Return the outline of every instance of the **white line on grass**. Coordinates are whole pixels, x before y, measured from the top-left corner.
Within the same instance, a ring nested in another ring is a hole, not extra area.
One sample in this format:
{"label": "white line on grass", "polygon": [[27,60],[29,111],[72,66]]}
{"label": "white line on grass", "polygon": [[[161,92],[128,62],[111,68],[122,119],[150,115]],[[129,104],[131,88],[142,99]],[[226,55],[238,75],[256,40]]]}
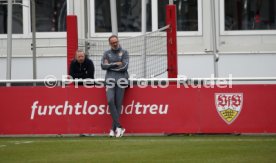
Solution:
{"label": "white line on grass", "polygon": [[6,147],[6,145],[0,145],[0,148],[2,148]]}
{"label": "white line on grass", "polygon": [[29,144],[34,142],[32,141],[20,141],[13,143],[17,145],[24,144]]}
{"label": "white line on grass", "polygon": [[16,145],[25,144],[29,144],[34,142],[32,141],[17,141],[13,143]]}

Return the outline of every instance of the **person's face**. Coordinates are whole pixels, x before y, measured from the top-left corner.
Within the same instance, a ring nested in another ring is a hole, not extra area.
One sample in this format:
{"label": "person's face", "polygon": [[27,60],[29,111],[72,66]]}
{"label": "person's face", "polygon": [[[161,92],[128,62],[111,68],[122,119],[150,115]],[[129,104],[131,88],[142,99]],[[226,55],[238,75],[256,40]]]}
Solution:
{"label": "person's face", "polygon": [[116,37],[112,37],[109,42],[112,49],[114,50],[118,49],[119,45],[119,42],[117,38]]}
{"label": "person's face", "polygon": [[80,63],[80,64],[84,62],[85,58],[85,54],[82,52],[77,52],[76,57],[77,62]]}

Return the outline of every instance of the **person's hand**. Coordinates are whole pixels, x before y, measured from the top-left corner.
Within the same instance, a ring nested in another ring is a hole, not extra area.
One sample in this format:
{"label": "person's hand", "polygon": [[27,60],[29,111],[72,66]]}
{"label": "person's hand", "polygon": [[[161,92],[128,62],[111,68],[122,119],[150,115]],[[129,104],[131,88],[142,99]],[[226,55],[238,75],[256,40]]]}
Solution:
{"label": "person's hand", "polygon": [[116,65],[120,66],[124,63],[121,62],[116,62]]}
{"label": "person's hand", "polygon": [[108,60],[106,58],[104,61],[104,64],[108,64]]}

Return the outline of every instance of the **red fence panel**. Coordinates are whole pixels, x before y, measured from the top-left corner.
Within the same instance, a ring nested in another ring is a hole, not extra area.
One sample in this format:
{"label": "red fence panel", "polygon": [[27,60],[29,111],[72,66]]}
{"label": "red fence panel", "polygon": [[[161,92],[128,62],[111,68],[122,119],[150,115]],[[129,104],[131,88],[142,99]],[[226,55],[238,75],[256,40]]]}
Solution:
{"label": "red fence panel", "polygon": [[[233,88],[186,88],[175,85],[171,85],[167,88],[140,88],[136,87],[127,89],[122,113],[121,122],[127,130],[127,133],[202,133],[276,133],[276,85],[234,85]],[[64,88],[58,87],[52,89],[44,87],[0,87],[0,135],[6,135],[29,134],[72,134],[93,133],[98,134],[107,133],[110,127],[111,121],[105,97],[105,88],[78,88],[68,87]]]}

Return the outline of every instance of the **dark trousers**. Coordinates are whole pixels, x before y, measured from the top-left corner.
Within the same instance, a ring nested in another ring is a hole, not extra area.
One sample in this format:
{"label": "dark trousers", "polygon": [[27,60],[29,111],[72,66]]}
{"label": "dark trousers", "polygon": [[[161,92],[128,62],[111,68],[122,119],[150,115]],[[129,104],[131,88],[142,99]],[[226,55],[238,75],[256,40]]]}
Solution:
{"label": "dark trousers", "polygon": [[120,88],[120,87],[116,85],[113,87],[107,87],[106,94],[109,107],[109,108],[113,121],[111,129],[116,130],[116,128],[122,128],[122,127],[119,121],[120,116],[122,108],[122,104],[124,96],[125,88]]}

